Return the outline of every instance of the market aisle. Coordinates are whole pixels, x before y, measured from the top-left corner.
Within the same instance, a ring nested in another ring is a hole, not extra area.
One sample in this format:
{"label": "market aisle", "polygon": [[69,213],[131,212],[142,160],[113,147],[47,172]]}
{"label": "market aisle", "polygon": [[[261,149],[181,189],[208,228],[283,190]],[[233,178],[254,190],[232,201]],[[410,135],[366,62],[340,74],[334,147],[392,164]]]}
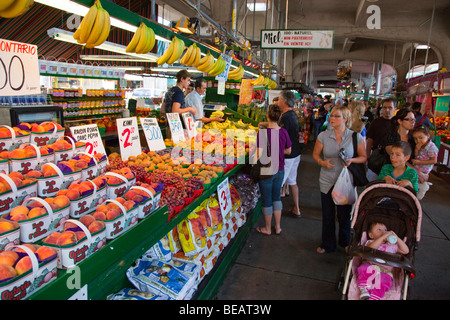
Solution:
{"label": "market aisle", "polygon": [[[320,243],[321,231],[321,220],[320,197],[318,182],[319,168],[312,159],[312,147],[311,143],[303,152],[299,169],[298,182],[300,189],[300,207],[303,217],[300,219],[293,217],[283,210],[282,223],[282,235],[264,236],[253,230],[235,263],[229,272],[215,298],[222,300],[336,300],[341,298],[336,289],[336,282],[345,263],[345,255],[342,249],[335,253],[320,255],[315,250]],[[450,199],[450,185],[436,176],[431,176],[432,188],[422,202],[423,209],[422,238],[416,258],[417,277],[409,283],[409,300],[450,299],[450,273],[446,272],[450,269]],[[289,208],[292,200],[284,198],[283,202],[285,209]],[[264,224],[261,216],[256,225]]]}

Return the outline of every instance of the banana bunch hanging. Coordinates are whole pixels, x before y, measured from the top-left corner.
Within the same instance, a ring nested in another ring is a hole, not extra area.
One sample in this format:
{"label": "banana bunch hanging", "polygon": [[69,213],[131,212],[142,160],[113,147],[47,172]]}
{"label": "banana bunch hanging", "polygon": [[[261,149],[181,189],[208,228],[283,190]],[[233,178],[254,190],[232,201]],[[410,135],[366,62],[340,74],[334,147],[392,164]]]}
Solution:
{"label": "banana bunch hanging", "polygon": [[173,64],[176,61],[182,56],[185,46],[184,41],[174,36],[168,48],[164,54],[157,59],[156,64],[161,65],[165,63],[169,64]]}
{"label": "banana bunch hanging", "polygon": [[153,29],[149,28],[145,23],[141,23],[140,25],[134,34],[132,39],[126,48],[126,52],[138,53],[139,54],[146,54],[152,50],[155,44],[155,34]]}
{"label": "banana bunch hanging", "polygon": [[180,63],[185,65],[188,66],[197,67],[201,58],[201,52],[200,48],[195,44],[197,43],[193,43],[193,44],[189,46],[185,53],[180,61]]}
{"label": "banana bunch hanging", "polygon": [[34,0],[1,0],[0,3],[0,17],[7,18],[13,18],[21,15],[28,11],[34,3]]}
{"label": "banana bunch hanging", "polygon": [[86,15],[83,19],[78,29],[74,32],[73,38],[77,40],[78,43],[82,44],[86,44],[86,48],[92,48],[102,44],[108,38],[110,31],[110,16],[108,12],[101,6],[100,0],[96,0],[95,4],[91,7]]}
{"label": "banana bunch hanging", "polygon": [[214,57],[208,52],[204,57],[200,59],[199,64],[197,67],[197,70],[207,73],[208,73],[212,76],[215,76],[220,74],[225,70],[226,66],[226,62],[221,55],[216,61],[214,61]]}
{"label": "banana bunch hanging", "polygon": [[253,80],[251,83],[251,84],[256,85],[263,85],[267,87],[272,90],[273,88],[274,90],[277,86],[277,83],[268,77],[265,77],[261,74],[260,74],[257,79]]}
{"label": "banana bunch hanging", "polygon": [[244,74],[245,70],[242,66],[243,65],[239,65],[239,67],[233,70],[228,73],[228,79],[233,80],[238,80],[242,79],[242,78]]}

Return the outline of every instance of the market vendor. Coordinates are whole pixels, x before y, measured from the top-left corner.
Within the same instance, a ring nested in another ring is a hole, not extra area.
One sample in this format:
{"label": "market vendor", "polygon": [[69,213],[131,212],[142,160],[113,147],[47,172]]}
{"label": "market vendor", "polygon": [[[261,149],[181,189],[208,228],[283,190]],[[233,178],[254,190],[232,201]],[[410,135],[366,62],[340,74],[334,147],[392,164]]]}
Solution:
{"label": "market vendor", "polygon": [[202,97],[206,92],[207,84],[206,80],[204,78],[200,78],[195,81],[194,87],[194,91],[193,91],[187,95],[185,101],[187,108],[194,109],[196,111],[193,115],[194,119],[202,123],[207,123],[213,121],[223,121],[224,119],[220,117],[216,117],[210,118],[204,116],[204,112],[203,108]]}

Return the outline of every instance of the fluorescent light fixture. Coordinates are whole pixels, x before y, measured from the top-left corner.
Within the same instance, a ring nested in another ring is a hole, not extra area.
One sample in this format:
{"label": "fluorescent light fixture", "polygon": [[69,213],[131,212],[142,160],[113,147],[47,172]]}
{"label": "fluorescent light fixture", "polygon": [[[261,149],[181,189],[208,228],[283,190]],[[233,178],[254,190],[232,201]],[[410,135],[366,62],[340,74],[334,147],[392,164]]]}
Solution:
{"label": "fluorescent light fixture", "polygon": [[[126,46],[121,45],[110,42],[105,41],[104,43],[100,45],[95,47],[95,48],[120,54],[132,56],[148,60],[145,62],[156,62],[158,56],[150,53],[146,54],[142,54],[128,53],[126,51]],[[81,45],[73,37],[73,33],[71,32],[56,28],[52,28],[47,31],[48,36],[54,39],[71,43]]]}
{"label": "fluorescent light fixture", "polygon": [[175,73],[181,70],[185,69],[190,73],[203,73],[203,72],[196,69],[182,68],[151,68],[150,70],[153,72],[173,72]]}
{"label": "fluorescent light fixture", "polygon": [[431,48],[427,45],[425,45],[415,44],[415,49],[420,50],[425,50]]}
{"label": "fluorescent light fixture", "polygon": [[112,68],[117,69],[129,71],[140,71],[144,70],[144,67],[140,66],[112,66]]}
{"label": "fluorescent light fixture", "polygon": [[129,81],[143,81],[143,76],[129,74],[125,74],[124,76],[124,80],[125,79]]}
{"label": "fluorescent light fixture", "polygon": [[80,55],[80,59],[82,60],[93,61],[99,61],[128,62],[148,62],[148,59],[144,59],[135,57],[133,56],[119,55]]}
{"label": "fluorescent light fixture", "polygon": [[[80,4],[79,4],[69,0],[35,0],[35,2],[58,9],[64,11],[79,15],[83,17],[86,15],[90,8]],[[111,17],[111,26],[113,26],[125,30],[135,33],[138,27],[125,22],[116,18]],[[156,34],[155,37],[158,41],[171,42],[171,40],[162,37]]]}

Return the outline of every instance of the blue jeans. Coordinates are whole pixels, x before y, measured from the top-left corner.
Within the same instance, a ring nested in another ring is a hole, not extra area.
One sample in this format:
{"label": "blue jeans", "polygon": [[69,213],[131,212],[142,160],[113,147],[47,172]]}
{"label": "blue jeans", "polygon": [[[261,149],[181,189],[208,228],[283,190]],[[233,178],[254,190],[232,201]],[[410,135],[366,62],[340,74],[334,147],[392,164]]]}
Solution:
{"label": "blue jeans", "polygon": [[339,246],[344,247],[348,246],[350,241],[350,233],[351,223],[350,218],[352,207],[352,205],[335,205],[331,195],[333,188],[326,194],[321,192],[322,218],[322,243],[320,247],[327,252],[334,252],[336,249],[336,233],[335,228],[336,212],[337,210],[337,219],[339,224],[338,241]]}
{"label": "blue jeans", "polygon": [[260,190],[262,202],[262,211],[264,215],[272,215],[274,210],[282,210],[282,205],[280,193],[281,193],[281,189],[284,176],[284,170],[278,172],[270,178],[265,179],[261,179],[258,181]]}

